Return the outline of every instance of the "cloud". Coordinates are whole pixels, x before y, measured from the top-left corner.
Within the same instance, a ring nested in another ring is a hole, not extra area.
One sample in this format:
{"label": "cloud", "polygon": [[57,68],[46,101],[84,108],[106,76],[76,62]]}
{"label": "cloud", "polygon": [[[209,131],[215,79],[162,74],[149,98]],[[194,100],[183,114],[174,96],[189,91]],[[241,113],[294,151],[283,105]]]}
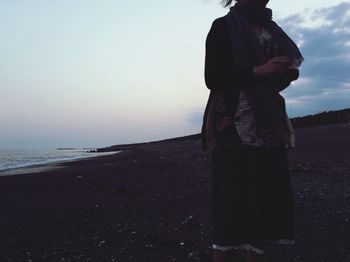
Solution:
{"label": "cloud", "polygon": [[334,109],[338,109],[349,107],[350,103],[350,95],[349,91],[350,79],[349,68],[350,70],[350,3],[342,3],[331,7],[313,10],[309,10],[303,15],[299,14],[290,16],[278,22],[290,36],[298,43],[305,58],[305,62],[301,67],[301,78],[282,93],[290,105],[294,107],[293,115],[302,115]]}

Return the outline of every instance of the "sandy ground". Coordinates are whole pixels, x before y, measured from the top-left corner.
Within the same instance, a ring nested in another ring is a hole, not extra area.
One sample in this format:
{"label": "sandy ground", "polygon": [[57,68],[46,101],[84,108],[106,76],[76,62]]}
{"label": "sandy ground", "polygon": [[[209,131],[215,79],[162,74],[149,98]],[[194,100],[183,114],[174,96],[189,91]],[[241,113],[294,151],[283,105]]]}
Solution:
{"label": "sandy ground", "polygon": [[[0,176],[0,261],[161,261],[211,261],[211,170],[210,155],[201,151],[200,142],[197,138],[187,140],[150,143],[133,146],[118,154],[60,164],[60,168],[43,172],[5,176]],[[296,244],[290,246],[266,243],[265,248],[265,261],[346,262],[350,260],[350,125],[334,124],[326,126],[296,129],[297,147],[288,151],[296,211]]]}

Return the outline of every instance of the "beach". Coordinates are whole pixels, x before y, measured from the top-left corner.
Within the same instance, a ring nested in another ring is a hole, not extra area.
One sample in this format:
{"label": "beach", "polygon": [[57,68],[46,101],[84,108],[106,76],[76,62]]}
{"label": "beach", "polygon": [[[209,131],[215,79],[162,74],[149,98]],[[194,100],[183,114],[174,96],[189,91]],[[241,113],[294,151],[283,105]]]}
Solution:
{"label": "beach", "polygon": [[[61,163],[56,169],[34,170],[30,173],[4,176],[0,176],[0,206],[1,210],[0,223],[0,261],[168,261],[211,261],[211,170],[210,153],[202,152],[199,135],[173,140],[118,146],[102,149],[101,151],[123,151],[117,154]],[[296,148],[288,149],[290,171],[294,194],[296,213],[296,245],[281,245],[267,242],[265,248],[265,261],[305,261],[316,262],[350,261],[350,149],[350,125],[340,123],[328,125],[296,129]]]}

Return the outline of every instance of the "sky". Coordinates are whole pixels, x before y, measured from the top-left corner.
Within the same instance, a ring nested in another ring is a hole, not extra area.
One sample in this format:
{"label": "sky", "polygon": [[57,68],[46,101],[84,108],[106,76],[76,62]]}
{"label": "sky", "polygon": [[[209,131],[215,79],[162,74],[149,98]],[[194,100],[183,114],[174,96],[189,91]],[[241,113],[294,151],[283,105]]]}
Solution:
{"label": "sky", "polygon": [[[0,0],[0,136],[0,149],[17,149],[71,147],[100,147],[124,143],[145,142],[199,133],[201,127],[203,114],[209,93],[204,81],[205,39],[213,20],[226,14],[229,10],[222,7],[219,0],[133,1],[98,0],[10,0]],[[298,44],[306,60],[300,68],[301,78],[281,93],[285,97],[289,116],[294,117],[350,107],[350,2],[340,0],[325,1],[313,0],[301,0],[285,1],[271,0],[268,6],[274,11],[274,19]]]}

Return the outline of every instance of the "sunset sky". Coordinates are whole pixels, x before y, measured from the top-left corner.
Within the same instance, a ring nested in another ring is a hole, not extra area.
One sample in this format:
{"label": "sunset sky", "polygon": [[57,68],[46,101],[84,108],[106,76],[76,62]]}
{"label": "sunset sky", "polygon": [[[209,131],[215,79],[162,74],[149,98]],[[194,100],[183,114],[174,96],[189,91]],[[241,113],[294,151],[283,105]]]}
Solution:
{"label": "sunset sky", "polygon": [[[75,147],[101,147],[115,144],[150,141],[199,133],[204,109],[209,93],[204,82],[205,39],[213,20],[228,13],[216,0],[139,1],[103,0],[51,0],[0,0],[0,149]],[[350,3],[346,1],[336,1],[301,0],[285,1],[271,0],[268,6],[274,10],[274,18],[301,47],[305,60],[301,68],[301,78],[282,93],[286,100],[289,117],[308,115],[328,110],[336,110],[350,107]]]}

